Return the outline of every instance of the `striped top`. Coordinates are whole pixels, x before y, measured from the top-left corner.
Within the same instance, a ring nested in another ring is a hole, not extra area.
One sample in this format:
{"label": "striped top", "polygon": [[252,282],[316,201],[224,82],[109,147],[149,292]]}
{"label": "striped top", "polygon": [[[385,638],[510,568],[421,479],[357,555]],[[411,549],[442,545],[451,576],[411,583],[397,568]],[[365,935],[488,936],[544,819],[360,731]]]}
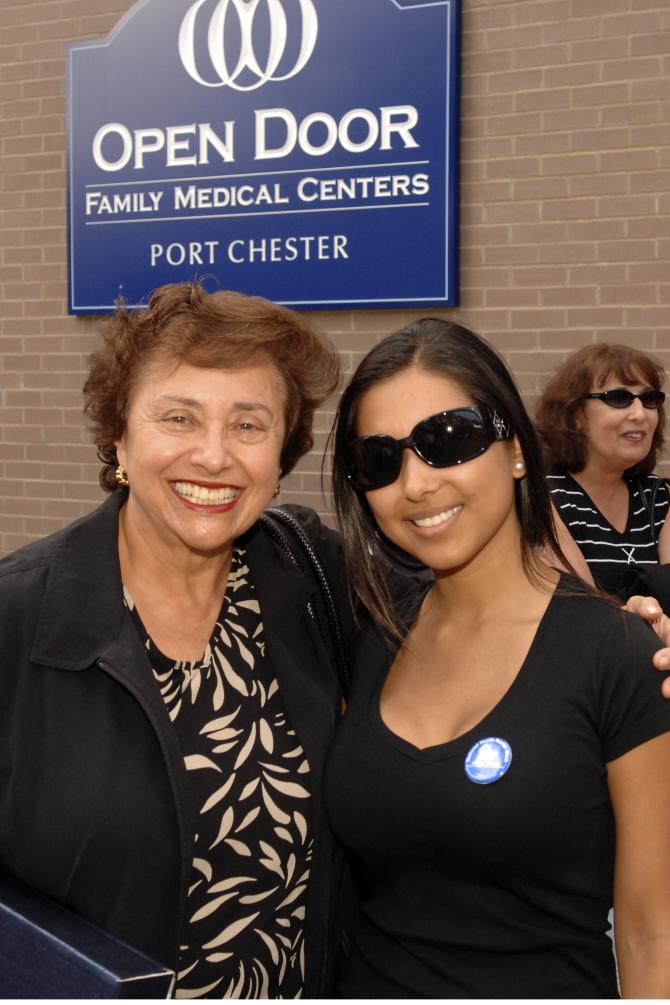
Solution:
{"label": "striped top", "polygon": [[[608,592],[617,594],[624,600],[635,591],[637,567],[658,564],[658,537],[670,505],[670,494],[664,480],[655,475],[644,476],[627,482],[629,491],[629,506],[627,524],[622,534],[613,527],[584,490],[568,473],[552,473],[547,476],[550,492],[555,508],[582,552],[597,585]],[[653,522],[649,511],[653,495]]]}

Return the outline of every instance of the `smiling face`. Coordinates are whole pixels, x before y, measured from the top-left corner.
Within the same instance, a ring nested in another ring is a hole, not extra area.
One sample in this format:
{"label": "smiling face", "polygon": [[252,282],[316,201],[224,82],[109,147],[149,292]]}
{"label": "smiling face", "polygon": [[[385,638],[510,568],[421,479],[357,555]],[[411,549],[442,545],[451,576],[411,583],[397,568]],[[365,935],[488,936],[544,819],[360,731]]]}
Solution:
{"label": "smiling face", "polygon": [[116,444],[119,463],[126,469],[130,486],[125,518],[150,546],[180,548],[199,553],[219,553],[227,551],[238,536],[251,526],[272,498],[278,479],[285,426],[283,389],[277,373],[269,363],[232,371],[197,368],[186,363],[156,362],[148,366],[132,392],[124,435]]}
{"label": "smiling face", "polygon": [[[642,461],[651,450],[653,437],[659,421],[658,409],[646,409],[637,398],[628,408],[616,409],[599,400],[589,399],[584,402],[580,419],[581,427],[588,441],[588,452],[587,468],[604,468],[622,473]],[[601,385],[592,389],[597,392],[611,390],[624,387],[634,393],[649,389],[650,385],[640,381],[626,386],[615,376],[611,376]]]}
{"label": "smiling face", "polygon": [[[437,572],[452,572],[473,562],[482,563],[496,553],[504,560],[512,554],[520,556],[520,530],[514,501],[514,481],[524,473],[515,466],[522,458],[518,442],[494,442],[483,455],[459,465],[443,468],[431,467],[409,449],[404,451],[401,474],[392,484],[366,493],[365,497],[379,527],[392,542]],[[364,394],[359,404],[356,427],[359,437],[384,433],[399,439],[406,437],[418,422],[438,412],[476,404],[457,382],[440,374],[431,373],[412,367],[374,386]]]}

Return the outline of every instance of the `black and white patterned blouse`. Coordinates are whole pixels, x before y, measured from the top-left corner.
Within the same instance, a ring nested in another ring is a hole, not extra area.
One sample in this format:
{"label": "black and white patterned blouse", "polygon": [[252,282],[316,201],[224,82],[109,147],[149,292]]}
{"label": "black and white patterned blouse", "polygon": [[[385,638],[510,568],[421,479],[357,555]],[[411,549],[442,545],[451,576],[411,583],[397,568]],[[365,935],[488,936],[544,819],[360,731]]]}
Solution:
{"label": "black and white patterned blouse", "polygon": [[301,996],[304,980],[304,931],[306,891],[311,855],[311,838],[309,765],[288,718],[269,659],[265,655],[262,617],[243,549],[235,548],[222,611],[201,662],[175,662],[159,652],[147,635],[127,589],[124,597],[146,646],[149,661],[181,743],[198,821],[185,924],[182,932],[175,998],[292,998]]}
{"label": "black and white patterned blouse", "polygon": [[[622,533],[612,526],[581,486],[567,473],[551,473],[547,478],[552,500],[557,511],[585,558],[596,583],[609,592],[628,597],[629,584],[634,590],[636,567],[658,563],[658,538],[670,505],[670,497],[666,483],[655,474],[628,481],[629,508],[626,526]],[[653,493],[654,511],[652,521],[649,511]]]}

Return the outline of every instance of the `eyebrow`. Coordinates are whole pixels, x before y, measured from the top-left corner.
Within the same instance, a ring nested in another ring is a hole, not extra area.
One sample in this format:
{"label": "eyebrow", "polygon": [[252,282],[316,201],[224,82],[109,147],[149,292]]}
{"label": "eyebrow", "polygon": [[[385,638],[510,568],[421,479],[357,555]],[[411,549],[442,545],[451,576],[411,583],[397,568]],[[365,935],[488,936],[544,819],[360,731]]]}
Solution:
{"label": "eyebrow", "polygon": [[[237,401],[232,404],[231,408],[235,411],[262,411],[274,419],[274,412],[265,404],[261,402],[251,401]],[[196,399],[172,395],[163,395],[157,400],[171,402],[191,408],[202,409],[202,403]]]}

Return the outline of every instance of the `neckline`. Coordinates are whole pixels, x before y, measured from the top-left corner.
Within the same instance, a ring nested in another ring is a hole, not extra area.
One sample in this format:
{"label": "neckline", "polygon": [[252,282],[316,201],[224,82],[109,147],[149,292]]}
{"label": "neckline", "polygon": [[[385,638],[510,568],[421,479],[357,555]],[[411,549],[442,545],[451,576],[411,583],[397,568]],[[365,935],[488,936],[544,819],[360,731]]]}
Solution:
{"label": "neckline", "polygon": [[162,675],[169,675],[178,670],[188,673],[208,669],[212,658],[212,652],[218,641],[224,620],[232,601],[233,589],[231,585],[240,566],[245,550],[234,546],[228,579],[219,611],[209,639],[200,658],[192,660],[181,660],[164,653],[157,645],[145,626],[139,611],[126,584],[122,582],[123,599],[151,662],[157,665],[153,668]]}
{"label": "neckline", "polygon": [[203,654],[199,659],[191,660],[180,660],[166,654],[158,647],[146,628],[139,612],[127,587],[123,584],[124,600],[152,667],[155,673],[162,677],[170,676],[177,670],[190,673],[200,669],[206,669],[211,661],[211,652],[220,616],[214,627],[213,632],[205,647]]}
{"label": "neckline", "polygon": [[507,689],[496,704],[469,730],[446,741],[423,748],[418,747],[395,732],[384,722],[380,708],[381,695],[391,664],[384,662],[370,695],[369,714],[375,731],[387,742],[413,760],[426,763],[462,755],[465,748],[471,747],[473,743],[487,735],[489,729],[494,730],[496,725],[491,721],[515,701],[517,693],[522,689],[529,674],[536,655],[544,643],[544,639],[549,630],[549,619],[568,574],[561,573],[535,631],[522,663]]}
{"label": "neckline", "polygon": [[623,531],[619,531],[602,512],[589,494],[577,480],[573,477],[571,473],[566,472],[567,478],[572,482],[588,501],[600,518],[615,535],[623,540],[629,535],[633,512],[633,498],[635,490],[635,485],[628,479],[621,478],[627,488],[628,494],[628,507],[625,527]]}

